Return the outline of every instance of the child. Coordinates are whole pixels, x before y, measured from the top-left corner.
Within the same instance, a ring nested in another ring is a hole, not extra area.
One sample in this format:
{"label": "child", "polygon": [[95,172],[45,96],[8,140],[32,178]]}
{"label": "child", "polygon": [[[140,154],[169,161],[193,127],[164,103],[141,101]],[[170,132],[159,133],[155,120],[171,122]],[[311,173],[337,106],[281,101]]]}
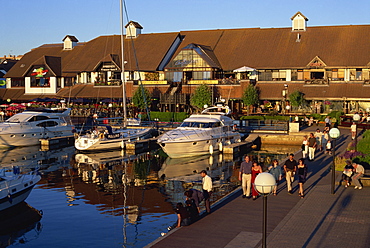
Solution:
{"label": "child", "polygon": [[326,153],[330,155],[332,154],[331,147],[332,149],[331,145],[331,141],[329,140],[328,140],[326,146]]}

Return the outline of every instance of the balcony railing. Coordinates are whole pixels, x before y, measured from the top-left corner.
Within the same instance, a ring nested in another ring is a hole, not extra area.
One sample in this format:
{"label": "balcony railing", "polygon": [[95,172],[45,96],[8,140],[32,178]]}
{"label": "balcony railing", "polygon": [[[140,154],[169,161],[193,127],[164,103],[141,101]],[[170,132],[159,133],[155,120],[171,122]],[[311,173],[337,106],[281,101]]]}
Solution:
{"label": "balcony railing", "polygon": [[103,82],[96,82],[95,81],[94,86],[120,86],[121,84],[121,80],[109,80],[111,81]]}
{"label": "balcony railing", "polygon": [[306,79],[305,82],[305,84],[321,85],[327,85],[329,84],[329,80],[327,79]]}

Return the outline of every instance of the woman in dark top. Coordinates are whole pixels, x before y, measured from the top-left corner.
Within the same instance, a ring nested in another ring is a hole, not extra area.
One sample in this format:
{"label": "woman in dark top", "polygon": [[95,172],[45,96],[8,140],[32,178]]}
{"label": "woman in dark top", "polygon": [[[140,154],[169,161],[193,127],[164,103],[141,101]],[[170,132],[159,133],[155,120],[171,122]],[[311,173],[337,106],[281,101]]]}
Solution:
{"label": "woman in dark top", "polygon": [[302,198],[304,198],[304,192],[303,185],[306,181],[307,173],[307,167],[304,163],[304,159],[302,158],[301,157],[298,161],[297,170],[298,174],[299,192],[299,196]]}

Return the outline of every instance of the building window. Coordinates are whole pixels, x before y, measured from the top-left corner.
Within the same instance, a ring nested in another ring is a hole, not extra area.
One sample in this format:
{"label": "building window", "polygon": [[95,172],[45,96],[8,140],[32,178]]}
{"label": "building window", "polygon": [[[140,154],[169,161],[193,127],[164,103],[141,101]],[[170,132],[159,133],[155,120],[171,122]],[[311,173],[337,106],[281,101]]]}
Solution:
{"label": "building window", "polygon": [[11,81],[11,87],[25,87],[25,83],[24,78],[12,78]]}
{"label": "building window", "polygon": [[50,78],[36,77],[31,77],[31,87],[50,87]]}
{"label": "building window", "polygon": [[344,81],[344,69],[332,69],[332,80],[337,81]]}
{"label": "building window", "polygon": [[356,69],[356,80],[362,80],[362,69]]}

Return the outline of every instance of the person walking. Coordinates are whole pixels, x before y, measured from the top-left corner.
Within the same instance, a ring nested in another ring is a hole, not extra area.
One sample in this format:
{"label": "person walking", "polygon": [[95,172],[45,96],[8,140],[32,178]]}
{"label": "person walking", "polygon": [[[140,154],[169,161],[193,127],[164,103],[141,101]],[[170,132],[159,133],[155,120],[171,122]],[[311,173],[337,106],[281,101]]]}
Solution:
{"label": "person walking", "polygon": [[[252,169],[252,174],[251,181],[253,185],[256,178],[259,173],[262,173],[262,169],[260,165],[259,166],[257,162],[253,162]],[[252,189],[252,194],[253,200],[256,200],[259,194],[255,188],[254,186]]]}
{"label": "person walking", "polygon": [[322,135],[323,135],[321,131],[319,130],[321,129],[317,129],[314,135],[314,136],[316,139],[316,146],[317,150],[321,151],[322,149]]}
{"label": "person walking", "polygon": [[273,195],[277,196],[277,190],[279,181],[282,179],[282,173],[281,168],[278,163],[278,160],[276,159],[274,159],[271,166],[268,168],[268,172],[274,176],[276,183],[273,190]]}
{"label": "person walking", "polygon": [[242,198],[250,198],[251,184],[251,180],[252,174],[251,176],[252,163],[248,155],[245,155],[244,160],[241,164],[239,174],[239,179],[242,183],[242,186],[243,194]]}
{"label": "person walking", "polygon": [[329,139],[329,136],[327,131],[325,130],[324,129],[322,136],[322,148],[324,152],[325,154],[326,152],[326,146]]}
{"label": "person walking", "polygon": [[303,139],[301,148],[302,150],[302,157],[305,158],[306,158],[306,157],[308,154],[308,138],[306,134]]}
{"label": "person walking", "polygon": [[352,165],[354,168],[354,172],[355,172],[353,176],[352,175],[352,180],[355,186],[354,189],[362,189],[362,186],[359,180],[362,176],[363,177],[365,171],[363,166],[359,164],[355,163],[352,164]]}
{"label": "person walking", "polygon": [[299,196],[302,198],[304,198],[304,192],[303,185],[306,181],[307,175],[307,167],[305,163],[303,158],[301,158],[298,160],[297,171],[298,176],[299,192]]}
{"label": "person walking", "polygon": [[211,213],[210,202],[210,197],[212,193],[212,180],[210,176],[208,176],[206,171],[204,170],[203,169],[200,173],[203,179],[202,178],[203,190],[203,194],[205,202],[206,211],[209,215]]}
{"label": "person walking", "polygon": [[287,185],[287,189],[289,194],[292,194],[292,184],[294,180],[295,173],[297,168],[297,162],[294,158],[294,154],[290,154],[289,157],[289,159],[285,161],[284,165],[283,169],[284,168]]}
{"label": "person walking", "polygon": [[313,133],[310,133],[310,136],[308,140],[308,156],[310,161],[313,161],[315,156],[316,142],[316,138],[315,138]]}

